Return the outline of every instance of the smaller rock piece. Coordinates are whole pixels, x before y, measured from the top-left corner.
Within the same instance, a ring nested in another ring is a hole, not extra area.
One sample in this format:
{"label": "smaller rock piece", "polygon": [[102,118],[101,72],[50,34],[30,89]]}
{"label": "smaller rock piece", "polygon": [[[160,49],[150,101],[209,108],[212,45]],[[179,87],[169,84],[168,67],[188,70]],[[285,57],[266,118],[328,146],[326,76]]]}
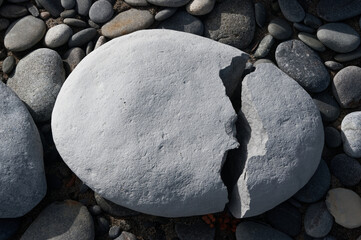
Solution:
{"label": "smaller rock piece", "polygon": [[356,111],[358,112],[353,112],[348,114],[342,121],[341,126],[341,133],[343,144],[343,148],[346,154],[352,157],[357,158],[361,158],[361,111]]}
{"label": "smaller rock piece", "polygon": [[2,68],[2,69],[5,74],[9,74],[13,69],[15,65],[16,60],[15,59],[13,56],[9,56],[3,61]]}
{"label": "smaller rock piece", "polygon": [[186,8],[187,12],[193,15],[204,15],[209,13],[212,11],[215,4],[216,0],[192,0],[187,4]]}
{"label": "smaller rock piece", "polygon": [[239,240],[265,240],[263,239],[272,240],[293,240],[289,236],[268,226],[264,224],[254,222],[246,221],[247,222],[242,222],[237,226],[236,233],[236,239]]}
{"label": "smaller rock piece", "polygon": [[333,80],[333,93],[336,99],[339,103],[341,107],[346,108],[355,108],[361,106],[361,68],[356,66],[349,66],[344,68],[338,72],[335,76]]}
{"label": "smaller rock piece", "polygon": [[269,23],[268,28],[269,33],[275,38],[279,40],[285,40],[291,37],[292,33],[293,32],[291,27],[288,22],[281,18],[275,18]]}
{"label": "smaller rock piece", "polygon": [[275,41],[275,39],[270,35],[266,35],[261,41],[254,55],[257,58],[262,58],[268,55],[269,52]]}
{"label": "smaller rock piece", "polygon": [[297,0],[278,0],[279,5],[282,12],[282,13],[288,21],[293,22],[302,22],[305,17],[305,12],[301,5],[299,4]]}
{"label": "smaller rock piece", "polygon": [[334,221],[332,216],[328,211],[326,204],[322,201],[323,202],[316,203],[309,206],[306,211],[304,221],[305,230],[308,235],[315,238],[320,238],[324,237],[330,232],[333,225],[333,221]]}

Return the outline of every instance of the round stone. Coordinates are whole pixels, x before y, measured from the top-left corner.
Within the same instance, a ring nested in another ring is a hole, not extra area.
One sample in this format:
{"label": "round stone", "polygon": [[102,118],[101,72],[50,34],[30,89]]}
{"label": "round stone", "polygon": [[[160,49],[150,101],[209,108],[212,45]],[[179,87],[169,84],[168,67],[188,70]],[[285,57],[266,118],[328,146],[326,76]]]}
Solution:
{"label": "round stone", "polygon": [[356,111],[358,112],[353,112],[346,115],[346,117],[342,120],[341,127],[341,133],[343,144],[343,148],[346,154],[354,158],[361,158],[361,111]]}
{"label": "round stone", "polygon": [[13,69],[15,67],[15,63],[16,61],[14,57],[13,56],[9,56],[3,61],[2,68],[2,69],[5,74],[9,74]]}
{"label": "round stone", "polygon": [[269,23],[268,28],[269,33],[275,38],[279,40],[285,40],[291,37],[292,33],[293,32],[291,27],[288,22],[283,19],[279,18],[275,18]]}
{"label": "round stone", "polygon": [[74,18],[65,18],[63,21],[63,23],[68,25],[71,26],[76,27],[83,28],[87,26],[86,22],[85,22],[82,20]]}
{"label": "round stone", "polygon": [[340,53],[345,53],[350,52],[356,49],[360,44],[360,37],[358,33],[350,26],[346,24],[342,23],[329,23],[324,25],[323,25],[318,29],[317,33],[317,37],[324,45],[333,50]]}
{"label": "round stone", "polygon": [[204,15],[209,13],[213,10],[216,0],[192,0],[187,4],[186,8],[187,12],[193,15]]}
{"label": "round stone", "polygon": [[313,204],[312,204],[307,208],[304,219],[304,225],[306,233],[310,236],[315,238],[319,238],[324,237],[331,231],[333,224],[334,221],[332,216],[328,211],[328,210],[326,205],[324,201]]}
{"label": "round stone", "polygon": [[4,5],[0,7],[0,16],[6,18],[10,19],[13,18],[18,18],[26,16],[28,14],[28,10],[24,6],[13,4],[4,4]]}
{"label": "round stone", "polygon": [[116,238],[120,235],[122,231],[120,227],[118,226],[114,226],[110,227],[108,234],[108,236],[112,239]]}
{"label": "round stone", "polygon": [[305,17],[305,12],[304,10],[297,0],[278,0],[279,6],[282,12],[282,13],[287,20],[291,22],[302,22]]}
{"label": "round stone", "polygon": [[75,5],[75,0],[61,0],[61,4],[63,8],[64,7],[66,9],[72,9]]}
{"label": "round stone", "polygon": [[355,159],[350,157],[345,154],[337,154],[331,161],[331,163],[330,168],[333,175],[338,178],[343,185],[348,186],[354,186],[358,184],[360,182],[361,178],[361,164]]}
{"label": "round stone", "polygon": [[328,122],[332,122],[336,120],[339,116],[341,111],[339,106],[337,102],[333,96],[329,93],[327,92],[323,92],[321,93],[315,94],[313,97],[314,102],[319,110],[321,114],[322,120]]}
{"label": "round stone", "polygon": [[[192,34],[167,30],[147,30],[136,32],[108,42],[84,58],[68,78],[61,90],[56,102],[52,117],[52,128],[54,141],[59,152],[65,162],[84,183],[110,201],[128,208],[149,214],[169,217],[197,215],[221,211],[228,201],[226,188],[221,180],[220,169],[226,152],[239,146],[234,137],[234,124],[236,116],[224,86],[229,86],[228,82],[222,83],[220,71],[229,66],[234,58],[243,59],[242,70],[248,57],[242,52],[232,47]],[[96,113],[98,118],[89,113]]]}
{"label": "round stone", "polygon": [[324,45],[318,40],[316,36],[308,33],[301,32],[298,34],[298,38],[307,45],[313,49],[320,52],[324,52],[326,49]]}
{"label": "round stone", "polygon": [[304,20],[304,24],[306,24],[306,25],[311,27],[315,29],[317,29],[322,25],[322,21],[317,17],[311,14],[307,13],[306,14]]}
{"label": "round stone", "polygon": [[340,63],[333,61],[326,61],[325,64],[325,66],[331,70],[336,71],[338,71],[342,69],[343,67],[344,69],[344,65]]}
{"label": "round stone", "polygon": [[70,38],[68,41],[68,45],[70,48],[75,47],[80,47],[86,44],[93,39],[94,39],[97,34],[97,33],[96,29],[92,28],[87,28],[78,32],[72,36]]}
{"label": "round stone", "polygon": [[349,66],[344,68],[337,73],[334,77],[333,82],[333,93],[335,97],[339,103],[341,107],[346,108],[355,108],[361,106],[361,68],[356,66]]}
{"label": "round stone", "polygon": [[203,35],[204,29],[204,27],[202,21],[196,17],[195,17],[184,11],[179,11],[169,18],[162,22],[158,25],[158,28],[163,29],[167,29],[186,32],[191,33],[198,35]]}
{"label": "round stone", "polygon": [[73,34],[73,32],[71,28],[68,25],[64,24],[59,24],[49,29],[46,34],[44,40],[45,45],[50,48],[54,48],[59,47],[67,43],[69,39]]}
{"label": "round stone", "polygon": [[98,23],[104,23],[108,21],[113,15],[113,7],[108,0],[99,0],[95,2],[94,2],[91,7],[89,11],[89,17],[93,22]]}
{"label": "round stone", "polygon": [[155,16],[155,20],[158,21],[162,21],[172,16],[177,10],[177,8],[166,8],[158,12]]}
{"label": "round stone", "polygon": [[52,0],[36,0],[40,5],[41,6],[47,10],[53,17],[57,18],[63,10],[61,3],[61,1],[57,0],[56,1]]}
{"label": "round stone", "polygon": [[275,39],[270,35],[266,35],[261,41],[254,55],[254,57],[258,58],[262,58],[268,55],[269,52],[275,41]]}
{"label": "round stone", "polygon": [[326,146],[330,147],[331,148],[336,148],[340,146],[341,146],[342,143],[341,136],[340,132],[336,129],[332,127],[326,127],[325,130],[325,142]]}
{"label": "round stone", "polygon": [[347,53],[343,53],[335,55],[334,58],[337,61],[342,62],[346,62],[351,61],[357,59],[361,57],[361,47],[360,47],[355,50],[351,52]]}
{"label": "round stone", "polygon": [[91,0],[75,0],[76,2],[76,11],[77,11],[79,15],[86,16],[88,16],[89,10],[91,6],[93,1]]}
{"label": "round stone", "polygon": [[292,238],[287,235],[268,226],[264,224],[249,221],[245,221],[238,224],[236,231],[236,239],[239,240],[263,240],[267,239],[268,240],[292,240]]}

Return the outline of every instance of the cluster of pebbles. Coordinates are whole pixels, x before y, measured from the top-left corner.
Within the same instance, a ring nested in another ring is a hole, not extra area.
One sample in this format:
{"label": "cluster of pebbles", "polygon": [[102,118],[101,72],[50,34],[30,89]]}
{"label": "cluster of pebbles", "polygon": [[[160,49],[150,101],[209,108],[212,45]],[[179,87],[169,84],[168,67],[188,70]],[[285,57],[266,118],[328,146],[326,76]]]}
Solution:
{"label": "cluster of pebbles", "polygon": [[361,1],[357,0],[277,0],[107,0],[0,0],[1,69],[0,100],[0,240],[61,239],[118,239],[163,239],[312,240],[361,240],[361,234],[361,81]]}

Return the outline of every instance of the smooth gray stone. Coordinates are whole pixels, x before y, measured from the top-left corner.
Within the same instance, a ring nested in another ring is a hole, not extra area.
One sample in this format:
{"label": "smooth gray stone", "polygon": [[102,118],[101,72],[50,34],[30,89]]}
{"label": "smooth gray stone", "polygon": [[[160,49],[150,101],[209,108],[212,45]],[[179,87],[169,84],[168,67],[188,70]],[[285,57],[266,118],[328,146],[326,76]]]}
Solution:
{"label": "smooth gray stone", "polygon": [[124,0],[125,2],[131,6],[136,7],[142,7],[147,6],[149,5],[147,1],[148,0]]}
{"label": "smooth gray stone", "polygon": [[175,230],[179,239],[182,240],[207,240],[214,239],[215,237],[215,230],[214,228],[210,228],[206,223],[202,222],[197,222],[192,224],[176,223],[175,226]]}
{"label": "smooth gray stone", "polygon": [[86,44],[93,39],[94,39],[97,33],[96,29],[92,28],[87,28],[85,29],[80,31],[71,36],[68,42],[68,46],[71,48],[76,47],[80,47]]}
{"label": "smooth gray stone", "polygon": [[315,29],[317,29],[322,25],[322,21],[317,17],[311,14],[307,13],[306,14],[304,20],[304,24],[306,24],[306,25],[311,27]]}
{"label": "smooth gray stone", "polygon": [[65,69],[67,74],[70,74],[85,56],[85,53],[81,48],[77,47],[76,48],[72,48],[65,52],[64,57],[64,63]]}
{"label": "smooth gray stone", "polygon": [[131,33],[135,31],[145,29],[149,27],[153,24],[154,20],[153,15],[149,11],[145,10],[140,10],[132,8],[132,9],[125,11],[120,13],[107,23],[101,28],[102,35],[108,38],[115,38],[127,34]]}
{"label": "smooth gray stone", "polygon": [[315,173],[306,185],[296,193],[293,197],[299,201],[301,202],[310,203],[316,202],[322,199],[325,195],[329,189],[331,184],[331,174],[329,169],[326,163],[322,158],[320,162],[320,163]]}
{"label": "smooth gray stone", "polygon": [[287,20],[291,22],[300,22],[304,20],[305,16],[305,12],[304,10],[297,0],[278,0],[278,3],[282,13]]}
{"label": "smooth gray stone", "polygon": [[112,18],[114,12],[113,10],[113,6],[106,0],[99,0],[95,2],[94,2],[90,8],[89,13],[89,17],[93,22],[98,23],[104,23],[111,19],[111,16]]}
{"label": "smooth gray stone", "polygon": [[[240,218],[258,215],[276,206],[291,197],[307,183],[317,169],[321,156],[324,140],[324,133],[320,114],[307,92],[298,84],[286,74],[272,64],[258,64],[255,71],[245,76],[242,82],[242,108],[239,114],[237,126],[239,148],[228,153],[228,158],[224,168],[228,175],[239,176],[238,180],[232,191],[229,208],[233,216]],[[233,187],[233,179],[226,184]]]}
{"label": "smooth gray stone", "polygon": [[285,234],[264,224],[249,221],[245,221],[240,223],[239,223],[236,230],[236,239],[239,240],[266,240],[264,239],[271,240],[292,240],[292,238]]}
{"label": "smooth gray stone", "polygon": [[28,13],[28,11],[26,7],[20,5],[10,4],[5,4],[0,7],[0,16],[6,18],[19,18],[27,15]]}
{"label": "smooth gray stone", "polygon": [[82,20],[74,18],[65,18],[63,21],[63,23],[68,25],[70,26],[82,28],[87,26],[86,22],[85,22]]}
{"label": "smooth gray stone", "polygon": [[334,22],[344,20],[358,15],[361,14],[361,0],[341,0],[343,1],[337,0],[320,0],[317,6],[317,12],[318,16],[325,20],[329,22]]}
{"label": "smooth gray stone", "polygon": [[5,74],[9,74],[13,69],[15,67],[15,63],[16,61],[14,57],[13,56],[9,56],[3,61],[2,68],[2,69]]}
{"label": "smooth gray stone", "polygon": [[325,64],[325,66],[331,70],[336,71],[340,70],[345,67],[344,66],[344,65],[340,63],[333,61],[327,61],[323,64]]}
{"label": "smooth gray stone", "polygon": [[307,45],[313,49],[317,51],[322,52],[326,51],[326,47],[319,41],[315,35],[303,32],[301,32],[298,34],[298,38]]}
{"label": "smooth gray stone", "polygon": [[91,40],[90,42],[88,42],[85,53],[87,55],[94,50],[94,44]]}
{"label": "smooth gray stone", "polygon": [[33,208],[42,200],[46,193],[46,182],[43,161],[43,152],[42,145],[38,130],[25,105],[16,95],[13,91],[0,81],[0,118],[0,127],[1,131],[0,138],[0,157],[1,161],[0,176],[0,218],[14,218],[22,216],[29,212]]}
{"label": "smooth gray stone", "polygon": [[76,4],[75,0],[61,0],[61,4],[64,9],[71,9],[75,7],[75,2]]}
{"label": "smooth gray stone", "polygon": [[94,49],[94,50],[101,46],[107,42],[106,38],[104,36],[100,36],[96,42]]}
{"label": "smooth gray stone", "polygon": [[59,47],[67,43],[69,39],[73,34],[73,32],[71,28],[68,25],[64,24],[59,24],[49,29],[46,34],[44,40],[45,45],[50,48],[54,48]]}
{"label": "smooth gray stone", "polygon": [[351,52],[342,54],[338,54],[334,56],[334,59],[337,61],[342,62],[346,62],[351,61],[356,59],[361,58],[361,47],[360,47],[355,50]]}
{"label": "smooth gray stone", "polygon": [[341,127],[341,133],[343,144],[343,148],[345,153],[350,156],[354,158],[361,158],[361,111],[358,111],[347,114],[346,117],[342,120]]}
{"label": "smooth gray stone", "polygon": [[70,9],[68,10],[64,10],[60,15],[60,17],[65,18],[71,18],[75,17],[77,13],[76,12],[74,9]]}
{"label": "smooth gray stone", "polygon": [[10,21],[9,20],[4,18],[0,18],[0,31],[2,31],[6,29],[8,29],[6,28],[10,25]]}
{"label": "smooth gray stone", "polygon": [[99,25],[95,23],[89,19],[88,21],[88,25],[91,27],[95,28],[96,29],[100,29],[100,25]]}
{"label": "smooth gray stone", "polygon": [[323,93],[318,93],[313,96],[313,99],[321,114],[323,121],[329,122],[333,122],[337,120],[339,116],[341,111],[339,106],[337,102],[333,96],[327,92],[321,92]]}
{"label": "smooth gray stone", "polygon": [[163,21],[168,18],[172,16],[176,12],[178,8],[167,8],[165,9],[164,9],[158,12],[155,16],[155,20],[158,21]]}
{"label": "smooth gray stone", "polygon": [[26,6],[28,11],[35,17],[38,17],[40,15],[39,11],[37,7],[31,3],[28,3]]}
{"label": "smooth gray stone", "polygon": [[23,51],[28,49],[32,47],[42,39],[45,34],[46,28],[45,23],[41,20],[30,15],[16,21],[11,24],[5,34],[4,45],[8,50],[13,51]]}
{"label": "smooth gray stone", "polygon": [[190,14],[185,11],[179,11],[172,16],[159,24],[158,27],[160,29],[166,29],[180,31],[194,34],[202,36],[204,32],[204,27],[202,21],[198,18]]}
{"label": "smooth gray stone", "polygon": [[212,12],[206,16],[204,20],[205,30],[205,36],[219,42],[230,45],[237,48],[242,49],[246,48],[252,41],[254,36],[255,28],[255,21],[253,5],[252,1],[248,0],[225,0],[220,3],[216,4]]}
{"label": "smooth gray stone", "polygon": [[110,227],[108,234],[108,236],[112,239],[116,238],[120,235],[122,231],[120,227],[121,226],[114,226]]}
{"label": "smooth gray stone", "polygon": [[255,19],[258,26],[262,28],[265,25],[267,17],[267,12],[265,6],[260,2],[256,3],[255,2],[254,8],[255,6]]}
{"label": "smooth gray stone", "polygon": [[341,53],[345,53],[350,52],[356,49],[360,44],[360,37],[358,33],[350,26],[346,24],[342,23],[330,23],[323,25],[318,29],[317,34],[317,38],[325,45],[329,48],[337,52]]}
{"label": "smooth gray stone", "polygon": [[137,240],[137,237],[133,234],[129,232],[123,231],[119,237],[113,240]]}
{"label": "smooth gray stone", "polygon": [[94,232],[94,225],[92,217],[85,206],[78,202],[71,200],[66,200],[62,202],[55,202],[46,207],[29,227],[19,240],[49,239],[70,240],[78,239],[87,240],[94,240],[95,235]]}
{"label": "smooth gray stone", "polygon": [[306,233],[310,236],[316,238],[320,238],[324,237],[331,231],[333,224],[334,221],[332,216],[328,211],[327,207],[324,201],[316,203],[310,205],[307,209],[305,214],[304,223]]}
{"label": "smooth gray stone", "polygon": [[288,22],[281,18],[275,18],[269,23],[268,28],[269,33],[275,38],[279,40],[285,40],[291,37],[292,33],[293,32],[291,27]]}
{"label": "smooth gray stone", "polygon": [[322,91],[326,89],[330,82],[330,76],[320,57],[311,49],[307,46],[300,40],[289,40],[278,45],[275,55],[276,60],[279,67],[282,70],[295,80],[304,88],[308,91],[317,93]]}
{"label": "smooth gray stone", "polygon": [[150,3],[157,6],[168,7],[180,7],[185,5],[191,0],[146,0]]}
{"label": "smooth gray stone", "polygon": [[37,0],[41,5],[44,8],[54,17],[59,17],[61,12],[63,11],[63,6],[62,8],[60,0]]}
{"label": "smooth gray stone", "polygon": [[75,0],[76,2],[76,6],[75,8],[79,15],[86,16],[88,16],[89,10],[92,4],[92,0]]}
{"label": "smooth gray stone", "polygon": [[254,57],[258,58],[262,58],[267,56],[273,45],[275,41],[275,39],[270,35],[266,35],[261,41],[254,55]]}
{"label": "smooth gray stone", "polygon": [[108,200],[103,198],[98,194],[94,192],[94,197],[97,203],[101,208],[103,211],[115,217],[122,217],[135,216],[140,214],[140,213],[124,207],[116,204]]}
{"label": "smooth gray stone", "polygon": [[338,102],[342,108],[355,108],[361,106],[361,68],[356,66],[349,66],[344,68],[337,73],[334,77],[333,82],[333,94]]}
{"label": "smooth gray stone", "polygon": [[273,64],[275,63],[268,59],[260,59],[256,61],[253,65],[253,66],[257,66],[258,64],[265,63],[269,63]]}
{"label": "smooth gray stone", "polygon": [[296,29],[301,32],[314,33],[316,30],[310,27],[300,23],[295,23],[294,22],[293,27]]}
{"label": "smooth gray stone", "polygon": [[350,157],[345,154],[338,154],[331,160],[330,169],[333,175],[338,179],[339,179],[342,184],[349,187],[357,185],[360,182],[361,178],[361,164],[355,159]]}
{"label": "smooth gray stone", "polygon": [[[341,146],[342,143],[341,136],[340,132],[335,128],[333,127],[326,127],[325,130],[325,142],[326,146],[332,148],[336,148],[340,146]],[[360,175],[361,177],[361,174]]]}
{"label": "smooth gray stone", "polygon": [[19,61],[13,74],[9,78],[7,83],[10,88],[18,95],[20,99],[26,103],[35,121],[41,122],[42,121],[46,121],[50,119],[54,104],[63,82],[65,81],[65,75],[62,60],[58,53],[53,50],[45,48],[41,48],[34,51]]}

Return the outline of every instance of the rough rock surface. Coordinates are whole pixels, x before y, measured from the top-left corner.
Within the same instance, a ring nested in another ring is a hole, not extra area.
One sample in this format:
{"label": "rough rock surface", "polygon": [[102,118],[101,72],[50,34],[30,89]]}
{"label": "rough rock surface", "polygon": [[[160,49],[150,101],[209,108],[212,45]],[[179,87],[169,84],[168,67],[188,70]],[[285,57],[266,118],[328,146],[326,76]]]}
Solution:
{"label": "rough rock surface", "polygon": [[[232,175],[239,176],[237,184],[233,188],[229,207],[235,217],[248,217],[260,214],[274,207],[289,198],[305,185],[315,172],[320,162],[324,139],[323,127],[320,113],[309,95],[292,79],[272,64],[259,64],[253,73],[246,76],[242,83],[242,108],[239,114],[237,129],[240,145],[237,150],[230,151],[227,162],[233,171]],[[233,179],[227,184],[232,184]]]}
{"label": "rough rock surface", "polygon": [[10,88],[1,82],[0,83],[0,127],[1,131],[0,140],[0,218],[13,218],[22,216],[31,210],[46,195],[46,183],[43,164],[43,149],[38,131],[26,107]]}
{"label": "rough rock surface", "polygon": [[[237,147],[238,143],[234,137],[234,124],[236,116],[222,83],[222,75],[226,88],[233,85],[223,72],[232,67],[232,62],[238,62],[243,69],[248,56],[239,50],[196,35],[167,30],[145,30],[115,39],[103,45],[83,59],[70,75],[59,93],[52,116],[52,130],[55,144],[66,164],[90,187],[102,196],[115,203],[134,210],[150,214],[171,217],[197,215],[213,212],[222,211],[227,200],[227,191],[220,177],[220,170],[227,151]],[[157,56],[157,61],[152,60]]]}

